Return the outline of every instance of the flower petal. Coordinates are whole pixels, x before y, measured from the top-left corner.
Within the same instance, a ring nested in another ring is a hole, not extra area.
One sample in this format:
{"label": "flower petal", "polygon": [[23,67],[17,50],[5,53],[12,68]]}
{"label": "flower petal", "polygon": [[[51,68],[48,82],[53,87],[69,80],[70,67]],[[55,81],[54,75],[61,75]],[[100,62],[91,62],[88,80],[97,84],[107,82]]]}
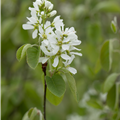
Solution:
{"label": "flower petal", "polygon": [[39,60],[39,62],[43,64],[46,63],[49,58],[47,57],[40,57]]}
{"label": "flower petal", "polygon": [[72,52],[69,53],[77,55],[82,56],[82,53]]}
{"label": "flower petal", "polygon": [[24,24],[22,25],[23,29],[27,30],[31,29],[35,29],[33,28],[35,27],[29,24]]}
{"label": "flower petal", "polygon": [[63,44],[62,47],[63,50],[69,50],[69,45],[67,44]]}
{"label": "flower petal", "polygon": [[32,33],[32,37],[34,40],[37,36],[38,30],[37,29],[33,31],[35,32]]}
{"label": "flower petal", "polygon": [[76,74],[77,72],[77,70],[76,69],[72,67],[71,67],[66,68],[73,74]]}
{"label": "flower petal", "polygon": [[61,57],[66,60],[68,60],[72,58],[66,54],[61,54]]}
{"label": "flower petal", "polygon": [[81,41],[79,40],[74,40],[76,41],[72,41],[71,44],[74,45],[80,45],[81,43]]}
{"label": "flower petal", "polygon": [[57,67],[57,66],[59,62],[59,57],[57,55],[54,60],[54,63],[52,65],[53,67]]}

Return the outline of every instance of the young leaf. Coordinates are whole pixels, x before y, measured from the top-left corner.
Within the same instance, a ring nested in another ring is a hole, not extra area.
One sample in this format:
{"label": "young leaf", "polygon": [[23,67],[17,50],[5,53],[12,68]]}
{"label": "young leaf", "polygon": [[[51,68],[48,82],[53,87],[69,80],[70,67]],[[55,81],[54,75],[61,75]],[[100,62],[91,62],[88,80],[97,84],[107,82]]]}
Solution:
{"label": "young leaf", "polygon": [[26,112],[22,120],[43,120],[43,116],[41,112],[41,111],[36,108],[31,108],[30,110]]}
{"label": "young leaf", "polygon": [[74,77],[69,73],[65,73],[69,86],[77,102],[78,102],[78,98],[77,93],[76,83]]}
{"label": "young leaf", "polygon": [[64,96],[63,94],[61,97],[58,97],[53,94],[48,90],[50,89],[47,89],[47,97],[48,101],[54,105],[57,105],[55,106],[59,105],[62,100]]}
{"label": "young leaf", "polygon": [[115,107],[116,99],[116,85],[114,85],[110,90],[107,95],[107,105],[112,109],[116,108]]}
{"label": "young leaf", "polygon": [[114,22],[113,20],[111,23],[111,28],[114,33],[118,32],[117,31],[117,27]]}
{"label": "young leaf", "polygon": [[114,33],[117,33],[117,18],[115,16],[114,19],[111,23],[111,28]]}
{"label": "young leaf", "polygon": [[23,58],[26,53],[26,51],[30,46],[31,48],[31,44],[24,44],[26,45],[22,45],[18,50],[17,49],[16,56],[19,61]]}
{"label": "young leaf", "polygon": [[48,88],[52,93],[58,97],[60,97],[64,94],[65,90],[65,83],[62,77],[58,74],[54,74],[51,79],[49,76],[46,76],[46,80]]}
{"label": "young leaf", "polygon": [[37,67],[39,61],[40,53],[40,48],[38,46],[38,49],[34,47],[31,47],[27,49],[27,62],[30,67],[34,69]]}
{"label": "young leaf", "polygon": [[111,69],[112,59],[111,54],[112,46],[111,42],[113,41],[106,41],[103,45],[101,49],[100,56],[100,60],[101,66],[102,66],[104,70],[109,71]]}
{"label": "young leaf", "polygon": [[99,2],[94,9],[95,12],[115,12],[118,13],[116,12],[120,13],[120,8],[117,2],[109,1],[101,1],[103,2]]}
{"label": "young leaf", "polygon": [[119,75],[120,74],[114,73],[112,73],[112,74],[108,76],[104,83],[103,90],[104,92],[108,92],[113,86],[114,85],[116,80]]}

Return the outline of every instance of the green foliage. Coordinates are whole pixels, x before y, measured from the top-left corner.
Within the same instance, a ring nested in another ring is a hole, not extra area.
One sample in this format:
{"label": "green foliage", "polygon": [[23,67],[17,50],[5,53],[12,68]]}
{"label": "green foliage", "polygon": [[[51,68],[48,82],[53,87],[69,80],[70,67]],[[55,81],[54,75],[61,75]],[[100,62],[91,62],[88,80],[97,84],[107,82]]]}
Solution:
{"label": "green foliage", "polygon": [[116,12],[120,13],[120,8],[117,2],[109,1],[103,1],[99,3],[98,3],[95,8],[94,11],[99,12]]}
{"label": "green foliage", "polygon": [[76,101],[78,102],[78,97],[77,92],[76,83],[74,77],[69,73],[65,73],[68,83],[73,95],[74,95]]}
{"label": "green foliage", "polygon": [[58,97],[61,97],[65,92],[65,83],[61,76],[58,74],[54,74],[52,77],[46,76],[46,80],[48,88],[52,93]]}
{"label": "green foliage", "polygon": [[24,44],[26,45],[22,45],[17,51],[16,56],[19,61],[26,55],[26,52],[29,47],[31,47],[31,45],[29,44]]}
{"label": "green foliage", "polygon": [[48,101],[54,105],[56,105],[56,106],[60,104],[63,99],[64,95],[63,95],[60,97],[58,97],[53,94],[48,90],[50,89],[47,89],[47,97]]}
{"label": "green foliage", "polygon": [[101,49],[100,56],[100,61],[102,66],[104,70],[109,71],[111,68],[112,61],[111,54],[111,48],[112,50],[111,45],[111,41],[106,41],[103,45]]}
{"label": "green foliage", "polygon": [[100,105],[97,101],[93,100],[89,100],[88,102],[87,100],[87,104],[91,107],[95,108],[96,109],[101,109],[99,110],[103,109],[102,105]]}
{"label": "green foliage", "polygon": [[[66,93],[63,99],[63,94],[60,98],[56,96],[47,89],[47,98],[49,102],[47,102],[47,119],[52,120],[77,119],[81,119],[98,120],[104,119],[111,120],[120,120],[118,104],[120,91],[120,86],[117,87],[119,79],[119,77],[117,81],[114,79],[108,79],[114,83],[109,86],[110,83],[105,84],[108,78],[115,73],[120,73],[120,63],[119,59],[120,55],[120,44],[119,30],[118,25],[116,34],[113,34],[112,30],[116,31],[115,27],[116,27],[114,22],[114,27],[110,25],[112,19],[116,16],[119,22],[120,4],[120,0],[67,0],[51,0],[53,3],[55,8],[61,15],[67,27],[74,26],[77,33],[78,37],[82,42],[81,46],[83,57],[81,58],[77,57],[71,65],[77,69],[78,73],[74,76],[75,80],[71,80],[76,84],[70,84],[72,86],[77,85],[77,92],[80,99],[83,99],[85,94],[85,98],[88,98],[88,95],[86,95],[86,91],[89,91],[89,89],[94,87],[97,92],[97,95],[91,95],[90,100],[96,101],[91,103],[92,105],[96,102],[101,105],[102,105],[103,109],[97,109],[88,105],[84,106],[81,112],[86,111],[83,115],[79,114],[79,109],[85,104],[80,104],[74,103],[74,100],[71,94],[70,96],[70,91],[67,87],[70,87],[66,85]],[[43,108],[42,104],[43,98],[43,87],[42,83],[43,77],[43,73],[41,69],[41,64],[37,65],[35,70],[30,69],[26,63],[23,57],[22,57],[20,62],[17,61],[15,57],[15,51],[22,45],[28,43],[35,44],[37,40],[33,40],[31,37],[31,31],[26,31],[22,29],[22,24],[26,22],[26,15],[28,15],[28,7],[31,6],[32,0],[2,0],[1,7],[1,71],[1,120],[21,120],[25,112],[31,108],[38,107],[41,111]],[[109,42],[113,45],[112,62],[112,66],[110,65],[109,52]],[[102,53],[101,49],[101,45],[105,42],[106,39],[110,39],[115,38],[115,42],[107,41]],[[101,97],[103,89],[107,89],[107,101],[105,97]],[[64,71],[64,77],[66,81],[66,84],[69,84],[69,82],[66,76],[67,71],[62,70]],[[76,95],[76,90],[71,88],[75,97]],[[110,68],[110,72],[103,71],[102,67],[103,68],[108,71]],[[63,100],[59,106],[54,106],[51,104],[57,105]],[[106,105],[108,106],[106,112]],[[74,112],[77,116],[77,117],[73,114]],[[110,27],[113,27],[111,31]],[[106,85],[106,88],[102,87]],[[19,59],[21,56],[19,54]],[[98,56],[102,56],[102,58]],[[102,116],[100,119],[100,115]],[[115,109],[118,108],[118,110]]]}
{"label": "green foliage", "polygon": [[36,108],[31,108],[24,116],[22,120],[43,120],[43,117],[41,111]]}
{"label": "green foliage", "polygon": [[116,108],[115,107],[116,99],[116,85],[114,85],[110,90],[107,95],[107,105],[112,109]]}
{"label": "green foliage", "polygon": [[111,23],[111,28],[114,33],[117,33],[117,18],[115,16],[114,19]]}
{"label": "green foliage", "polygon": [[114,85],[119,75],[120,74],[114,73],[112,73],[112,74],[108,76],[104,83],[103,90],[105,92],[109,92],[109,91]]}
{"label": "green foliage", "polygon": [[31,47],[27,49],[27,62],[30,67],[34,69],[37,67],[39,61],[40,53],[40,48]]}

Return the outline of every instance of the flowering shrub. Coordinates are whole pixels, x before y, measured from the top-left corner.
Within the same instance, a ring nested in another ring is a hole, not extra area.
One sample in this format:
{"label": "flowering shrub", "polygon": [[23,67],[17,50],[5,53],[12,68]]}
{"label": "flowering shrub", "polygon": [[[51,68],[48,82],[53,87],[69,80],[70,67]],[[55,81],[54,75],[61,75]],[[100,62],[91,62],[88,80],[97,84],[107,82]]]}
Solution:
{"label": "flowering shrub", "polygon": [[[26,53],[27,57],[27,62],[30,67],[34,69],[36,68],[39,63],[42,63],[42,69],[44,73],[45,78],[44,83],[44,120],[46,120],[46,110],[45,112],[46,106],[46,91],[54,96],[58,97],[61,100],[56,104],[55,102],[55,105],[59,104],[62,99],[65,92],[65,81],[61,75],[62,72],[65,75],[68,82],[71,90],[77,102],[77,91],[75,81],[72,75],[70,74],[76,74],[77,72],[76,68],[70,67],[70,65],[76,56],[74,55],[82,56],[82,54],[78,52],[74,52],[76,51],[80,51],[82,49],[78,49],[76,46],[81,44],[81,42],[76,34],[74,27],[68,28],[63,27],[65,26],[62,19],[60,19],[60,16],[56,16],[51,23],[49,20],[47,19],[56,15],[57,11],[55,10],[52,11],[53,7],[52,3],[46,0],[36,0],[33,4],[33,8],[29,7],[29,9],[31,12],[31,17],[27,17],[28,21],[25,25],[24,23],[22,28],[26,30],[33,29],[32,37],[33,39],[38,38],[38,44],[26,44],[20,47],[17,52],[17,60],[21,60]],[[37,108],[33,108],[28,111],[23,119],[25,120],[28,119],[32,120],[34,119],[29,116],[35,113],[35,117],[37,113]],[[49,74],[46,73],[47,65],[49,65]]]}

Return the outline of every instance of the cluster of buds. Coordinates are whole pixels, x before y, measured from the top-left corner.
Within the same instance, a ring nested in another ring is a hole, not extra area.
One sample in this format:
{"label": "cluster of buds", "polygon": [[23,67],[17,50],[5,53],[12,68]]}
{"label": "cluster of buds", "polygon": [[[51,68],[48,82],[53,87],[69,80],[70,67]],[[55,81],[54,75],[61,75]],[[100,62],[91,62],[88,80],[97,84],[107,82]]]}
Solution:
{"label": "cluster of buds", "polygon": [[60,16],[56,16],[53,20],[52,22],[46,20],[47,18],[52,17],[58,12],[55,10],[52,11],[53,7],[53,4],[50,2],[46,0],[35,0],[37,1],[33,2],[33,8],[29,7],[29,9],[31,12],[31,17],[27,18],[30,21],[25,24],[23,24],[23,29],[27,30],[29,29],[33,29],[32,38],[35,39],[38,35],[39,39],[39,45],[41,52],[42,50],[39,60],[39,62],[43,64],[47,62],[49,60],[52,67],[52,69],[57,69],[61,67],[65,68],[73,74],[77,74],[77,70],[75,68],[71,67],[70,66],[70,65],[75,57],[75,55],[82,56],[82,54],[78,52],[73,52],[76,51],[80,51],[80,49],[76,48],[76,46],[81,44],[81,41],[79,40],[75,30],[73,27],[69,28],[64,28],[64,24],[62,19],[60,19]]}

